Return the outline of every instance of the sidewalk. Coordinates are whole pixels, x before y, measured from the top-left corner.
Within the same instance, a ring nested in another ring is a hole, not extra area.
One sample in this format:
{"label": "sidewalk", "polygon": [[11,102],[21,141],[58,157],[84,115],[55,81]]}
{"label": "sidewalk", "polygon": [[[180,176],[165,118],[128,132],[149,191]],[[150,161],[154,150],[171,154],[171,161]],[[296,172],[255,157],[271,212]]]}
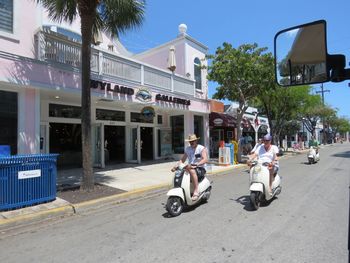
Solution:
{"label": "sidewalk", "polygon": [[[176,161],[158,161],[157,163],[153,162],[140,165],[134,164],[120,164],[106,167],[105,169],[94,169],[95,178],[95,182],[101,184],[121,190],[121,193],[76,204],[72,204],[67,201],[57,197],[55,201],[19,209],[2,212],[0,212],[0,230],[19,226],[53,218],[76,214],[77,213],[95,209],[102,206],[116,204],[147,195],[156,194],[164,191],[169,188],[172,183],[173,174],[169,169],[175,165]],[[79,186],[81,179],[81,168],[77,169],[59,170],[57,177],[57,187],[70,187]],[[224,166],[220,166],[213,164],[208,164],[207,169],[208,175],[218,173],[224,171],[230,171],[245,164]]]}

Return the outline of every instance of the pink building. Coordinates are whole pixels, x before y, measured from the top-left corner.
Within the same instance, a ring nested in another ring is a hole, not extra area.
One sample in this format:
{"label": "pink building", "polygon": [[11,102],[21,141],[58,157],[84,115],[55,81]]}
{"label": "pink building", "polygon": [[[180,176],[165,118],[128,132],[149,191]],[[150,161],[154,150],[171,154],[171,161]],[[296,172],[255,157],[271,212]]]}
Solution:
{"label": "pink building", "polygon": [[[95,166],[103,167],[105,164],[123,162],[142,162],[181,154],[186,145],[184,139],[192,132],[201,137],[201,144],[208,145],[209,140],[208,119],[210,110],[207,98],[208,87],[206,79],[207,47],[188,35],[186,24],[179,25],[179,33],[173,40],[140,54],[132,54],[116,39],[112,39],[105,35],[96,38],[92,51],[92,76],[91,87],[92,97],[93,149]],[[44,9],[31,0],[4,0],[0,6],[0,34],[0,120],[1,124],[0,145],[11,145],[11,154],[48,153],[60,153],[59,166],[76,166],[81,164],[81,129],[80,125],[81,67],[80,51],[81,41],[79,20],[71,25],[65,23],[59,24],[50,21]]]}

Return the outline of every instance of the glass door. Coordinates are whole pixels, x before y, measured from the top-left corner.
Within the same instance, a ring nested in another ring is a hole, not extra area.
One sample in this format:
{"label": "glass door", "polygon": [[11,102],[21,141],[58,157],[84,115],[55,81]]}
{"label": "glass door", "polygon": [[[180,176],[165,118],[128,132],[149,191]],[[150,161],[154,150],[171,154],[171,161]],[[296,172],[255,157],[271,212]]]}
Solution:
{"label": "glass door", "polygon": [[127,162],[138,163],[142,162],[141,161],[141,152],[140,127],[138,126],[136,127],[129,127],[129,141],[128,146],[129,144],[128,151],[128,155]]}
{"label": "glass door", "polygon": [[94,167],[103,168],[105,167],[104,154],[104,128],[102,123],[98,124],[93,124],[92,127],[92,133],[93,159],[93,165]]}

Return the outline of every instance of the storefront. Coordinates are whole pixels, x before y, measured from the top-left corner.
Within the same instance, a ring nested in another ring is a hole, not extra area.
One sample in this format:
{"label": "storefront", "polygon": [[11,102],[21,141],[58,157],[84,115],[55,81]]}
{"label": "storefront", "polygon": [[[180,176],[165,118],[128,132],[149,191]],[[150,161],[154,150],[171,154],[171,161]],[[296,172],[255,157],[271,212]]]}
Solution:
{"label": "storefront", "polygon": [[232,140],[236,140],[236,134],[237,120],[233,117],[225,113],[211,112],[209,116],[210,134],[210,157],[217,158],[219,153],[219,149],[220,141],[224,141],[229,144]]}
{"label": "storefront", "polygon": [[[143,88],[128,88],[128,93],[122,98],[109,96],[105,97],[103,91],[95,89],[92,98],[92,114],[93,158],[95,167],[103,167],[107,165],[128,162],[141,163],[145,161],[171,157],[184,152],[186,132],[191,130],[200,137],[205,144],[205,125],[207,117],[206,113],[191,112],[191,107],[201,105],[194,99],[175,97],[155,93]],[[75,167],[81,165],[81,127],[80,123],[81,111],[78,95],[63,93],[55,93],[43,91],[41,103],[41,131],[40,138],[42,146],[40,152],[55,152],[60,154],[58,162],[59,167]],[[147,103],[136,98],[142,92],[145,96],[147,90]]]}

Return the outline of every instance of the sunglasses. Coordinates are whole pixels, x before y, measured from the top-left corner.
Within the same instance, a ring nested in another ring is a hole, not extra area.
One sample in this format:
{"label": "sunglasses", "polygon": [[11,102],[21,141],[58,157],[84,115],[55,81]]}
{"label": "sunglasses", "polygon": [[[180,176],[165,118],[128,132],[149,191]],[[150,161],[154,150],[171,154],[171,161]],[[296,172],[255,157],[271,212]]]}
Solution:
{"label": "sunglasses", "polygon": [[194,144],[198,141],[191,141],[188,143],[193,144]]}

